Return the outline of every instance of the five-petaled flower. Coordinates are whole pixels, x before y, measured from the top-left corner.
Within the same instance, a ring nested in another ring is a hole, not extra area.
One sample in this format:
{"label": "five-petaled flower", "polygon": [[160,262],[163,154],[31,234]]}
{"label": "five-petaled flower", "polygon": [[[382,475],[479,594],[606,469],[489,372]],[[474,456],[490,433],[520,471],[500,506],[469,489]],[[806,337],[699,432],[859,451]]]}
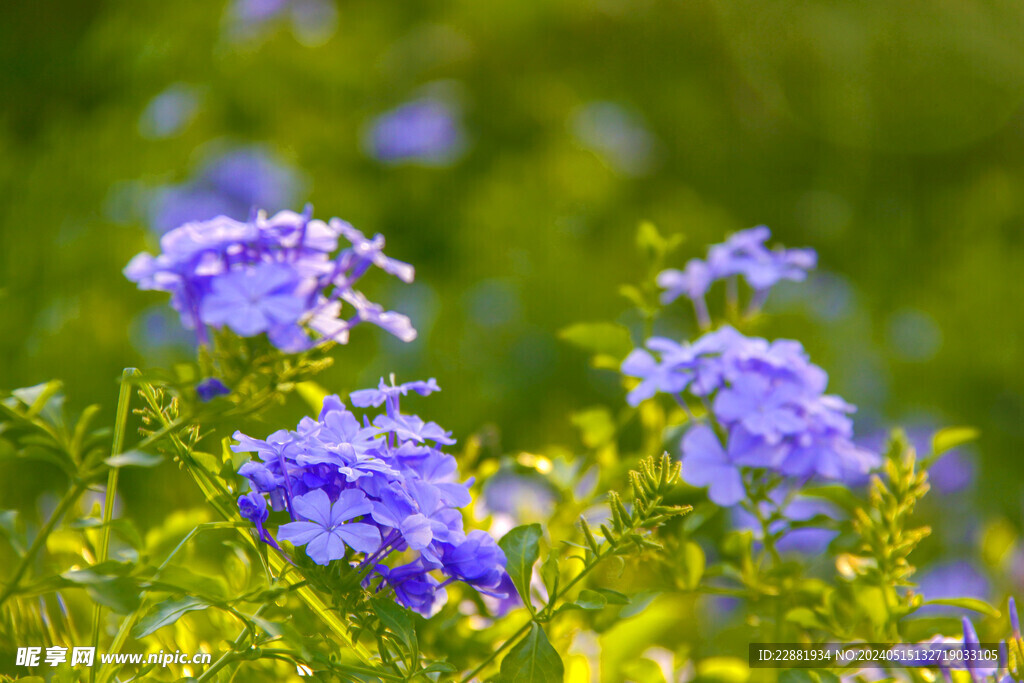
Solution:
{"label": "five-petaled flower", "polygon": [[313,489],[309,493],[293,498],[293,505],[297,514],[306,520],[284,524],[278,530],[278,540],[289,541],[295,545],[307,545],[307,553],[317,564],[326,565],[345,556],[346,546],[360,552],[371,553],[379,548],[381,540],[379,530],[372,525],[349,520],[369,514],[373,507],[361,491],[349,489],[341,492],[337,501],[332,504],[326,493],[319,489]]}

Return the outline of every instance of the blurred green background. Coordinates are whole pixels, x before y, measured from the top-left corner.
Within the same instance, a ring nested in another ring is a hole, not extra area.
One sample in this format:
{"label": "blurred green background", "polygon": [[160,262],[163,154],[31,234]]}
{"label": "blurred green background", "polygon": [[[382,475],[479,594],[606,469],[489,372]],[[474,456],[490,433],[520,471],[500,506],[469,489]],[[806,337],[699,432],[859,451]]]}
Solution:
{"label": "blurred green background", "polygon": [[[767,223],[778,241],[820,251],[820,273],[811,284],[779,289],[768,304],[775,316],[764,334],[800,338],[831,376],[831,388],[860,406],[862,435],[894,422],[979,426],[980,480],[972,503],[1020,522],[1024,465],[1024,277],[1024,5],[1010,0],[779,1],[517,0],[311,4],[238,27],[238,6],[209,2],[3,2],[0,24],[0,383],[9,389],[61,377],[74,407],[101,401],[110,415],[121,367],[165,365],[188,357],[188,349],[165,345],[144,321],[164,296],[138,291],[119,272],[134,253],[157,246],[150,213],[161,188],[189,183],[218,150],[254,144],[293,170],[293,208],[311,200],[319,217],[341,216],[366,232],[386,234],[390,254],[418,267],[414,287],[374,278],[371,297],[410,315],[421,337],[408,346],[361,327],[322,383],[335,392],[359,388],[394,370],[403,379],[436,377],[445,391],[416,407],[463,439],[482,428],[499,435],[504,452],[578,442],[568,414],[595,404],[623,404],[615,374],[588,368],[586,356],[558,341],[557,330],[580,320],[636,321],[617,289],[646,275],[634,237],[640,220],[686,237],[675,266],[733,230]],[[440,93],[457,112],[466,147],[448,163],[382,163],[365,152],[364,133],[378,115],[426,93]],[[151,521],[199,496],[168,463],[152,472],[127,474],[122,490],[129,514]],[[56,472],[0,465],[3,507],[23,507],[55,484]],[[153,118],[154,98],[170,89],[185,101],[169,125]],[[296,402],[266,432],[293,424],[303,408]]]}

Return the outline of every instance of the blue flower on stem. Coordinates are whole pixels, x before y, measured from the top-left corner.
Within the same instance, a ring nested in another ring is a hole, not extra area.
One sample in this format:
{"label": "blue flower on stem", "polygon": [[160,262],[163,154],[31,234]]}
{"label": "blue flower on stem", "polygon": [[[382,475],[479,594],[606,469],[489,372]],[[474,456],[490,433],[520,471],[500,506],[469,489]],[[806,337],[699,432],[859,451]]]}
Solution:
{"label": "blue flower on stem", "polygon": [[[311,206],[302,214],[284,210],[270,217],[259,211],[246,223],[222,215],[209,220],[189,222],[166,233],[160,240],[161,254],[139,253],[126,267],[123,273],[141,289],[168,292],[185,328],[194,329],[199,343],[208,344],[208,328],[226,328],[245,338],[265,334],[271,343],[284,352],[300,352],[328,342],[347,343],[350,330],[361,322],[373,323],[407,342],[417,337],[409,318],[371,302],[353,286],[374,266],[407,282],[414,280],[413,266],[383,255],[384,238],[378,234],[371,240],[338,218],[326,222],[312,218]],[[347,240],[350,245],[338,250],[340,240]]]}
{"label": "blue flower on stem", "polygon": [[[382,380],[377,388],[352,392],[352,403],[360,407],[385,408],[374,418],[356,419],[337,395],[325,397],[318,419],[303,418],[294,431],[281,430],[260,441],[236,431],[234,451],[255,453],[258,457],[240,466],[238,473],[249,480],[255,498],[239,499],[240,510],[260,528],[267,517],[265,496],[276,510],[286,510],[292,520],[278,528],[278,539],[306,546],[306,552],[318,565],[346,559],[363,575],[363,585],[378,591],[392,590],[400,604],[428,615],[446,601],[445,584],[459,580],[498,600],[498,609],[507,609],[516,596],[505,570],[506,557],[493,539],[482,531],[465,532],[460,508],[470,504],[469,482],[461,482],[456,459],[440,449],[455,442],[440,425],[401,412],[401,398],[410,394],[426,396],[440,390],[435,380],[395,384],[393,377],[390,384]],[[415,553],[415,559],[409,563],[407,553]],[[260,500],[265,513],[257,513]]]}
{"label": "blue flower on stem", "polygon": [[296,545],[307,545],[307,553],[317,564],[326,565],[331,561],[344,558],[346,546],[360,552],[371,553],[379,548],[381,540],[379,530],[370,524],[349,521],[355,518],[371,514],[372,506],[363,493],[356,490],[344,490],[334,504],[322,490],[315,489],[306,494],[294,497],[293,502],[296,513],[307,520],[284,524],[278,530],[278,538],[283,541],[289,541]]}
{"label": "blue flower on stem", "polygon": [[304,311],[304,302],[297,294],[298,279],[292,269],[282,265],[270,263],[262,263],[250,269],[230,272],[212,282],[210,294],[203,299],[200,309],[200,318],[203,323],[215,327],[227,326],[241,336],[250,337],[278,326],[286,326],[295,324]]}
{"label": "blue flower on stem", "polygon": [[231,390],[218,379],[211,377],[199,382],[196,386],[196,392],[202,401],[207,402],[218,396],[231,394]]}
{"label": "blue flower on stem", "polygon": [[661,299],[664,304],[671,303],[681,296],[691,299],[701,329],[708,329],[711,323],[704,297],[714,283],[721,280],[728,283],[728,296],[732,304],[737,304],[735,278],[742,277],[753,291],[748,307],[748,316],[759,310],[774,285],[783,280],[804,281],[808,272],[817,266],[817,255],[812,249],[769,249],[765,244],[772,234],[766,226],[759,226],[732,234],[724,243],[714,245],[709,248],[706,260],[691,259],[684,270],[668,269],[657,275],[657,284],[664,289]]}

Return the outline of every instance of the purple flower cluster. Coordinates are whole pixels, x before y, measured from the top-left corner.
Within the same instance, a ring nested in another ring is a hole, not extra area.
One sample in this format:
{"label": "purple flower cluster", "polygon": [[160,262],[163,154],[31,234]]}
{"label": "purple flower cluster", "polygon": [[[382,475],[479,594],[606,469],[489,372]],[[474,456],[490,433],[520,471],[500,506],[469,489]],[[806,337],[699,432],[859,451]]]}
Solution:
{"label": "purple flower cluster", "polygon": [[[470,503],[469,483],[460,482],[456,459],[440,449],[455,442],[438,424],[400,413],[399,398],[411,392],[425,396],[439,390],[434,379],[397,385],[380,382],[378,388],[351,393],[352,405],[361,408],[385,406],[384,412],[360,422],[335,395],[326,398],[318,420],[303,418],[295,431],[280,430],[261,441],[236,432],[236,452],[255,452],[258,458],[245,463],[238,472],[249,480],[253,491],[238,498],[242,515],[255,523],[263,541],[278,546],[264,526],[268,518],[267,497],[274,510],[286,510],[292,521],[279,527],[276,541],[288,541],[297,546],[305,545],[307,555],[320,566],[342,560],[368,572],[363,585],[394,589],[398,602],[426,616],[435,613],[447,600],[445,585],[461,580],[483,593],[510,602],[517,595],[505,570],[505,554],[486,532],[475,530],[465,533],[460,508]],[[418,554],[410,563],[406,550]]]}
{"label": "purple flower cluster", "polygon": [[[337,217],[327,222],[313,219],[311,206],[302,214],[284,210],[270,217],[260,211],[246,223],[222,216],[207,221],[189,222],[162,235],[160,254],[139,253],[123,271],[141,289],[171,292],[171,303],[186,328],[195,330],[200,343],[207,342],[207,327],[227,328],[244,338],[266,333],[272,344],[287,352],[298,352],[328,341],[347,343],[350,329],[362,321],[376,324],[406,342],[417,336],[408,318],[371,302],[353,287],[372,265],[408,283],[414,279],[414,267],[383,255],[384,237],[369,238]],[[339,252],[339,237],[349,242]]]}
{"label": "purple flower cluster", "polygon": [[710,246],[706,260],[690,259],[684,270],[668,269],[658,274],[657,283],[664,291],[661,298],[662,303],[669,304],[684,295],[692,301],[702,327],[708,326],[710,322],[704,297],[714,282],[741,276],[755,292],[751,305],[755,308],[763,302],[772,286],[783,280],[804,281],[807,272],[816,267],[817,257],[813,249],[769,249],[765,244],[772,232],[766,226],[758,226],[732,234],[725,242]]}
{"label": "purple flower cluster", "polygon": [[877,455],[855,446],[852,440],[852,421],[848,415],[856,409],[838,396],[825,394],[828,374],[811,362],[799,342],[784,339],[772,342],[745,336],[726,325],[691,344],[681,344],[659,336],[648,339],[645,349],[635,349],[622,363],[622,373],[642,380],[626,399],[634,406],[657,393],[671,394],[685,407],[684,391],[706,404],[713,426],[702,422],[690,428],[683,439],[683,475],[690,484],[709,487],[709,498],[721,505],[733,505],[745,497],[742,474],[745,469],[765,470],[799,480],[817,478],[838,480],[866,472],[880,463]]}

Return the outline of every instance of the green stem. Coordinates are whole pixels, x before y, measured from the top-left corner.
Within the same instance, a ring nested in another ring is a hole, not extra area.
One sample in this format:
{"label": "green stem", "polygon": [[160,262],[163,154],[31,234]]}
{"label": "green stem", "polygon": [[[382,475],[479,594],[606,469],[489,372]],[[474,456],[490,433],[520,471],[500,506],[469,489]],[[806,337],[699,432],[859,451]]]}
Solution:
{"label": "green stem", "polygon": [[[364,646],[353,640],[345,625],[326,605],[310,586],[306,585],[297,588],[296,593],[347,646],[367,665],[375,666],[371,654]],[[238,515],[225,508],[219,501],[225,497],[230,497],[230,493],[218,484],[214,476],[190,457],[182,444],[176,443],[181,455],[185,468],[193,478],[215,510],[225,519],[231,521],[238,521]],[[280,575],[288,564],[280,555],[273,554],[268,557],[273,573]],[[292,587],[301,583],[302,579],[287,575],[282,579]]]}
{"label": "green stem", "polygon": [[515,643],[529,631],[533,622],[532,618],[525,622],[519,630],[518,630],[493,652],[482,662],[462,679],[462,683],[467,683],[473,679],[491,663],[501,653]]}
{"label": "green stem", "polygon": [[[595,553],[592,561],[588,564],[569,582],[549,597],[548,602],[539,614],[546,620],[550,619],[557,601],[565,595],[605,559],[614,553],[615,549],[609,541],[601,550],[607,547],[607,551]],[[496,649],[489,656],[462,679],[462,683],[467,683],[487,667],[501,653],[516,643],[530,628],[532,622],[537,619],[537,615],[531,615],[531,619],[526,622],[522,627]],[[652,507],[660,503],[661,498],[656,498]],[[632,531],[640,527],[633,527]]]}
{"label": "green stem", "polygon": [[[125,368],[122,375],[111,452],[111,457],[122,453],[125,439],[132,389],[130,379],[138,374],[138,370],[134,368]],[[103,513],[103,525],[98,553],[97,563],[105,562],[108,555],[111,527],[119,472],[120,467],[110,467],[108,474]],[[95,651],[99,642],[103,606],[97,602],[94,609],[92,645]],[[94,666],[90,671],[90,681],[95,681],[96,669]]]}

